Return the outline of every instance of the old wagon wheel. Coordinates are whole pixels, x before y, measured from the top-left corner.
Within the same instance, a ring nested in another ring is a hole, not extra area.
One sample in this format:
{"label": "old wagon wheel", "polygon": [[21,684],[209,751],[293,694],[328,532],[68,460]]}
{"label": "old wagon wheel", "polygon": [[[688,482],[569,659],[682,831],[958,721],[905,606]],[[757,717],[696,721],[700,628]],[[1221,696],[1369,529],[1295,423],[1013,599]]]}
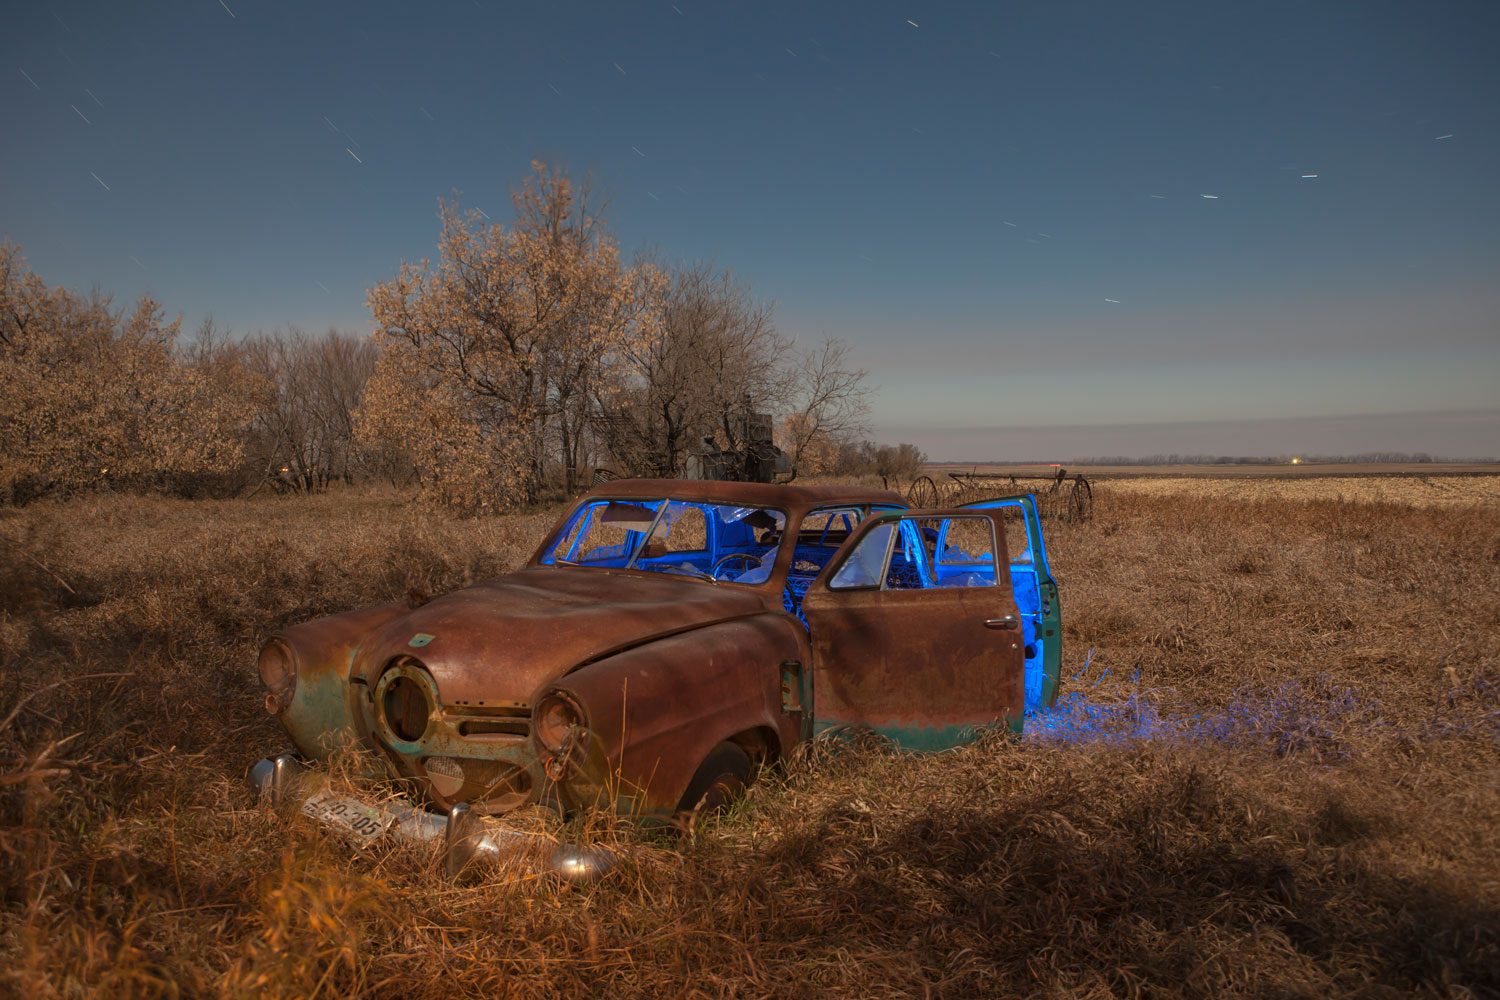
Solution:
{"label": "old wagon wheel", "polygon": [[1087,520],[1092,517],[1093,509],[1093,501],[1091,485],[1087,479],[1080,475],[1075,477],[1072,487],[1069,493],[1068,508],[1068,520],[1075,522]]}
{"label": "old wagon wheel", "polygon": [[925,475],[914,478],[907,492],[908,501],[916,508],[928,508],[937,507],[939,500],[939,492],[935,482],[929,477]]}

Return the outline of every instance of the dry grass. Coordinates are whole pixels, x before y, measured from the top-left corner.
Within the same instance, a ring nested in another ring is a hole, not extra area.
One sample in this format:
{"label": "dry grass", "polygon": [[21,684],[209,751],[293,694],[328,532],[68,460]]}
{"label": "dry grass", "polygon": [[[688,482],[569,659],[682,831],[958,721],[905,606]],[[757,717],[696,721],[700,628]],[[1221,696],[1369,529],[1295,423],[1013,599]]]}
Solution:
{"label": "dry grass", "polygon": [[1409,476],[1329,476],[1302,478],[1201,477],[1183,478],[1112,476],[1093,485],[1100,503],[1117,494],[1143,495],[1155,498],[1177,497],[1234,500],[1331,500],[1364,504],[1388,504],[1419,507],[1480,505],[1500,510],[1500,475],[1454,475],[1434,476],[1415,475]]}
{"label": "dry grass", "polygon": [[1049,529],[1065,610],[1068,702],[1020,743],[998,738],[955,752],[916,759],[874,746],[820,748],[753,789],[747,803],[685,848],[628,831],[613,834],[631,857],[623,869],[592,888],[523,879],[448,886],[421,850],[392,846],[361,857],[334,837],[252,806],[239,783],[245,765],[284,744],[261,708],[251,660],[258,638],[277,625],[406,593],[449,589],[522,561],[552,513],[463,522],[413,509],[388,492],[203,504],[109,496],[0,513],[0,992],[35,998],[82,995],[681,996],[1486,996],[1500,991],[1500,513],[1493,504],[1439,507],[1288,498],[1279,482],[1252,500],[1134,493],[1111,485],[1094,522]]}

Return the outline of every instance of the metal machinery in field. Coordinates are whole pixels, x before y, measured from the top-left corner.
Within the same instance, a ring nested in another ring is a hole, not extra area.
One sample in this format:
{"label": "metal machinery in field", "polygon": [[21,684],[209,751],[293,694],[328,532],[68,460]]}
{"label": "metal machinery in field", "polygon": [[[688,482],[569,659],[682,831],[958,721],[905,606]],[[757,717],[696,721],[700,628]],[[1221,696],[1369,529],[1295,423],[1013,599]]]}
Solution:
{"label": "metal machinery in field", "polygon": [[1035,489],[1039,508],[1044,514],[1066,521],[1081,521],[1091,519],[1093,511],[1093,496],[1090,481],[1079,473],[1069,477],[1065,468],[1057,466],[1051,475],[1031,475],[994,472],[949,472],[946,477],[937,479],[925,474],[914,478],[907,491],[907,500],[916,508],[951,507],[993,495],[1008,488],[1013,492],[1023,492],[1029,482],[1050,483],[1045,489]]}

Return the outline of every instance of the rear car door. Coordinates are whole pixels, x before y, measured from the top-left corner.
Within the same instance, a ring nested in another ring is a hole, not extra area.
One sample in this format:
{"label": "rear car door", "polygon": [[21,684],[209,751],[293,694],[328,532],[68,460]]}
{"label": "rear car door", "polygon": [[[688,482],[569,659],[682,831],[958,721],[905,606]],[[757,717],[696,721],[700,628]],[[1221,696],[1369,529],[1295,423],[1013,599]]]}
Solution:
{"label": "rear car door", "polygon": [[802,603],[812,646],[813,731],[817,733],[844,728],[870,728],[911,750],[945,749],[971,740],[979,727],[1003,726],[1020,731],[1025,703],[1021,619],[1010,581],[1002,514],[995,510],[911,510],[870,516],[849,539],[809,589]]}

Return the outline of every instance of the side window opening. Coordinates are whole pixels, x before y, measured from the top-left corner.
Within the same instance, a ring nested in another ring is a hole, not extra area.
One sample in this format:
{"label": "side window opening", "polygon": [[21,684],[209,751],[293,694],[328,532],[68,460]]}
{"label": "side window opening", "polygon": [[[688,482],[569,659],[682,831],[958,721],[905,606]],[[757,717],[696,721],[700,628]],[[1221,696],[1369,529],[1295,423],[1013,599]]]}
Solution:
{"label": "side window opening", "polygon": [[904,517],[875,527],[848,556],[829,582],[830,589],[879,588],[887,590],[912,590],[942,587],[968,587],[995,586],[998,578],[992,522],[985,516],[962,516],[950,518]]}
{"label": "side window opening", "polygon": [[875,526],[848,556],[830,581],[829,588],[837,589],[874,588],[884,579],[887,558],[897,523],[892,521]]}
{"label": "side window opening", "polygon": [[1011,565],[1032,565],[1033,559],[1023,508],[1017,505],[1000,508],[1003,519],[1007,555]]}
{"label": "side window opening", "polygon": [[993,523],[989,518],[957,517],[946,521],[938,537],[936,567],[936,585],[942,587],[996,586],[997,572]]}

